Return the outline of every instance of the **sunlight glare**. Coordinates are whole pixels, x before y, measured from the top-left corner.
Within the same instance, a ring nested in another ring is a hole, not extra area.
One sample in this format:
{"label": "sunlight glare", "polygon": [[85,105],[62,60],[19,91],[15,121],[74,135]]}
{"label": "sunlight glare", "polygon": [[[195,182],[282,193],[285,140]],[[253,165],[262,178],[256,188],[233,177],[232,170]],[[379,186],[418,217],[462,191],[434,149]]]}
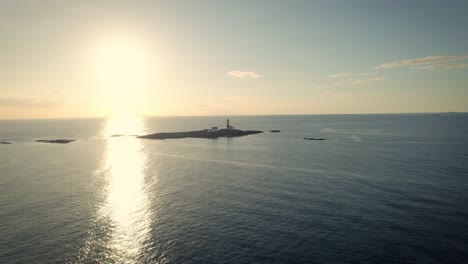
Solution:
{"label": "sunlight glare", "polygon": [[145,99],[148,87],[150,71],[150,61],[147,52],[143,46],[139,43],[124,39],[108,41],[97,50],[95,67],[101,92],[101,107],[107,115],[118,116],[129,116],[141,114]]}
{"label": "sunlight glare", "polygon": [[[108,216],[113,223],[114,229],[110,246],[114,253],[114,258],[118,259],[121,263],[133,262],[141,249],[144,241],[149,232],[149,225],[150,213],[148,208],[149,198],[147,197],[144,182],[144,170],[146,166],[146,156],[142,150],[143,146],[139,140],[133,137],[108,137],[106,161],[106,167],[109,172],[109,180],[107,201],[106,205],[102,208],[102,213]],[[140,133],[144,132],[144,127],[142,119],[130,119],[112,118],[108,120],[105,134],[124,133],[129,132],[136,133]],[[135,130],[127,131],[122,131],[122,128],[127,128],[131,127]]]}

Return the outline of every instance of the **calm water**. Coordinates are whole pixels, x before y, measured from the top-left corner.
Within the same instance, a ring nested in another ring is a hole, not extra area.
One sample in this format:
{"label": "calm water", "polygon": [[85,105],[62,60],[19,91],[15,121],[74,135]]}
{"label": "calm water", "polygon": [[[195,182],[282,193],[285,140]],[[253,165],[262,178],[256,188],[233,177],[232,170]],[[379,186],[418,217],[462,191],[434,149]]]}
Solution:
{"label": "calm water", "polygon": [[[181,131],[225,125],[224,117],[120,119],[89,119],[22,121],[0,121],[0,140],[13,141],[12,145],[0,145],[0,263],[374,263],[468,263],[468,114],[355,115],[231,117],[231,123],[241,129],[279,130],[283,133],[267,133],[237,138],[203,139],[147,140],[130,137],[109,137],[113,134],[141,134],[166,131]],[[34,143],[35,139],[73,138],[79,141],[64,145]],[[304,141],[302,137],[325,137],[327,141]]]}

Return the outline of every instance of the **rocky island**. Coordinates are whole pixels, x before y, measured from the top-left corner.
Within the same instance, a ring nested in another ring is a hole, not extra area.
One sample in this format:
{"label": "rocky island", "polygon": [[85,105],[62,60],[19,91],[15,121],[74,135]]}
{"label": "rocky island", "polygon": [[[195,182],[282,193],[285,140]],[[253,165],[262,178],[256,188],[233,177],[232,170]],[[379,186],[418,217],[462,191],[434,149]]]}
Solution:
{"label": "rocky island", "polygon": [[149,139],[160,139],[158,140],[167,139],[192,138],[202,138],[215,139],[221,137],[237,137],[254,134],[263,133],[263,131],[249,130],[245,131],[236,129],[233,126],[229,125],[229,119],[227,119],[227,124],[225,129],[218,129],[217,127],[213,127],[210,129],[201,130],[197,131],[179,132],[168,132],[151,134],[147,135],[139,136],[136,138]]}
{"label": "rocky island", "polygon": [[232,130],[225,129],[221,129],[216,131],[203,130],[197,131],[180,132],[164,133],[158,133],[140,136],[137,138],[150,139],[168,139],[189,138],[206,138],[213,139],[221,137],[236,137],[254,134],[263,133],[263,131],[246,131],[234,129]]}
{"label": "rocky island", "polygon": [[43,140],[36,140],[36,142],[47,143],[51,143],[66,144],[72,142],[76,141],[75,140],[67,139],[59,139],[51,140],[47,140],[41,139]]}
{"label": "rocky island", "polygon": [[304,140],[316,140],[321,141],[326,139],[323,138],[317,138],[309,137],[305,137]]}

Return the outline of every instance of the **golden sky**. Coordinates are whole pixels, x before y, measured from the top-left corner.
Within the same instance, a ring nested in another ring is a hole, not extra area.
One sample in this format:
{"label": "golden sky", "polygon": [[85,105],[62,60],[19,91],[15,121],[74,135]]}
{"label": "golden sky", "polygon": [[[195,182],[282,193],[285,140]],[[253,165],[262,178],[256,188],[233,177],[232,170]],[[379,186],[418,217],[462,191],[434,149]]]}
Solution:
{"label": "golden sky", "polygon": [[125,115],[213,115],[383,113],[416,112],[468,111],[468,45],[466,3],[459,2],[419,3],[378,3],[367,1],[352,4],[328,1],[152,1],[6,0],[0,2],[0,119],[90,117]]}

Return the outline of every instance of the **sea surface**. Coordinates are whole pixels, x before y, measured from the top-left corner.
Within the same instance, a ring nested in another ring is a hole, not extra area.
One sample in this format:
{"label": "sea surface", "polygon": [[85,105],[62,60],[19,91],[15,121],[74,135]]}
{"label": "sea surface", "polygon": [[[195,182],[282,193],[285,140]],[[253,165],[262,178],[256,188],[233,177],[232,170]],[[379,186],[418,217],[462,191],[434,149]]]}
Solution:
{"label": "sea surface", "polygon": [[[11,145],[0,145],[0,263],[315,263],[468,263],[468,113],[440,114],[260,116],[230,116],[231,124],[242,130],[262,130],[266,133],[235,138],[147,140],[130,136],[159,132],[187,131],[225,125],[226,117],[186,117],[31,120],[0,121],[0,141],[11,141]],[[60,139],[77,139],[71,144],[50,144],[33,142],[38,139]],[[323,141],[306,141],[304,137],[327,138]],[[282,133],[269,133],[273,129],[280,129]],[[129,135],[120,137],[110,137],[114,134]]]}

